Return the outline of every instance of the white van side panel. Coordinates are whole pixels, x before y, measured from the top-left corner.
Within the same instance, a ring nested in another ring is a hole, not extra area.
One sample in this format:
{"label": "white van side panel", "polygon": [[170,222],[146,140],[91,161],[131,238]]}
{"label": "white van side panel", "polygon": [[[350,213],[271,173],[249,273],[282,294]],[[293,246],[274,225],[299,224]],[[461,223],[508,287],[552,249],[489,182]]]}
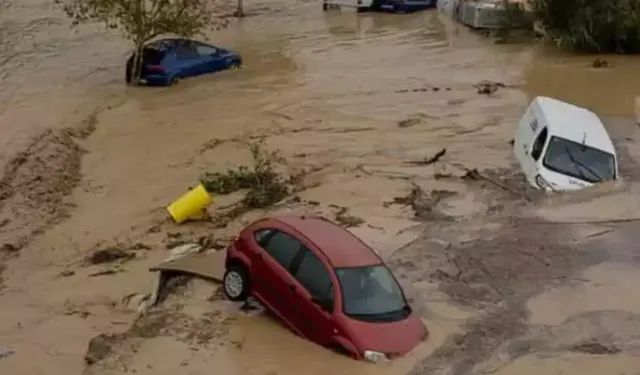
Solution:
{"label": "white van side panel", "polygon": [[[532,186],[537,187],[535,180],[535,175],[538,169],[536,163],[530,155],[531,148],[535,138],[540,131],[547,125],[540,112],[537,102],[534,99],[527,109],[519,122],[514,141],[514,152],[519,163],[528,181]],[[537,120],[538,125],[534,130],[532,127],[533,120]]]}
{"label": "white van side panel", "polygon": [[514,151],[519,161],[524,154],[523,150],[525,149],[524,145],[530,140],[529,129],[529,122],[532,117],[532,110],[533,104],[530,104],[522,116],[518,124],[514,140]]}

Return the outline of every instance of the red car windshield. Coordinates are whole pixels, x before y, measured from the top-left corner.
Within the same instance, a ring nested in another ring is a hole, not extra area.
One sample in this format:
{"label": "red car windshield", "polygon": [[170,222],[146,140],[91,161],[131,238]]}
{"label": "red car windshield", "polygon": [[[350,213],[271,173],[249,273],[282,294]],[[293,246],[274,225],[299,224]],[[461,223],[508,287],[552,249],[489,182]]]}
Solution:
{"label": "red car windshield", "polygon": [[371,266],[343,268],[337,268],[336,273],[340,283],[342,292],[343,312],[348,316],[358,320],[369,321],[395,321],[404,319],[409,315],[410,310],[400,287],[385,264]]}

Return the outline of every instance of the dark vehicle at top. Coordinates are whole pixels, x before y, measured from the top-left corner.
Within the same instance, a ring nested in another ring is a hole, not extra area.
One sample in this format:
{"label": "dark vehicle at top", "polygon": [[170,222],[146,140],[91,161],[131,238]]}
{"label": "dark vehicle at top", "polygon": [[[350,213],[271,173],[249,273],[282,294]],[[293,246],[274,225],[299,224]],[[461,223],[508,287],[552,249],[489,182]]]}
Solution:
{"label": "dark vehicle at top", "polygon": [[411,13],[423,10],[434,8],[437,6],[437,0],[323,0],[323,10],[347,8],[355,8],[359,12],[365,12],[372,11],[392,13]]}
{"label": "dark vehicle at top", "polygon": [[[140,83],[155,86],[165,86],[174,85],[182,79],[216,72],[222,70],[240,68],[242,64],[242,58],[236,53],[229,50],[194,40],[171,38],[153,41],[144,46],[142,55]],[[132,69],[134,62],[133,53],[126,62],[126,83],[132,83]]]}
{"label": "dark vehicle at top", "polygon": [[436,6],[436,0],[374,0],[371,8],[369,9],[372,11],[386,12],[397,13],[411,13],[428,9],[435,8]]}
{"label": "dark vehicle at top", "polygon": [[283,321],[295,333],[320,345],[348,353],[353,358],[377,362],[406,354],[427,337],[428,332],[418,314],[412,309],[395,277],[380,257],[362,241],[347,230],[321,217],[292,215],[263,218],[247,226],[227,250],[223,290],[227,297],[234,301],[244,301],[251,295]]}

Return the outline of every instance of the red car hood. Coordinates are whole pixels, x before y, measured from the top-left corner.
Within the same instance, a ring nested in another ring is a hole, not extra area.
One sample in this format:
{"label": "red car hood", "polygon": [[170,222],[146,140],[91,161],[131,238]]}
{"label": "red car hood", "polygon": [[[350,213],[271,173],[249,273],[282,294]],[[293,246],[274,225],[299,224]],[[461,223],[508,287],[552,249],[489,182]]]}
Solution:
{"label": "red car hood", "polygon": [[370,350],[384,353],[392,357],[406,354],[426,338],[428,331],[420,318],[413,312],[409,317],[401,321],[395,322],[364,322],[351,319],[348,321],[347,326],[353,335],[358,341],[357,345],[359,350]]}

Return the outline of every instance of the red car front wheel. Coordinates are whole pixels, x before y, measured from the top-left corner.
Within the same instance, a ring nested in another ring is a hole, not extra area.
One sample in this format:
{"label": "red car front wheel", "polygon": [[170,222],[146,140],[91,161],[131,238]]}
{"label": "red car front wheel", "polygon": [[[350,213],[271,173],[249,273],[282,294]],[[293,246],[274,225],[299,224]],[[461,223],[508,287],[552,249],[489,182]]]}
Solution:
{"label": "red car front wheel", "polygon": [[250,289],[249,278],[245,269],[241,266],[237,266],[233,265],[227,269],[223,278],[223,290],[228,299],[232,301],[244,301],[248,298]]}

